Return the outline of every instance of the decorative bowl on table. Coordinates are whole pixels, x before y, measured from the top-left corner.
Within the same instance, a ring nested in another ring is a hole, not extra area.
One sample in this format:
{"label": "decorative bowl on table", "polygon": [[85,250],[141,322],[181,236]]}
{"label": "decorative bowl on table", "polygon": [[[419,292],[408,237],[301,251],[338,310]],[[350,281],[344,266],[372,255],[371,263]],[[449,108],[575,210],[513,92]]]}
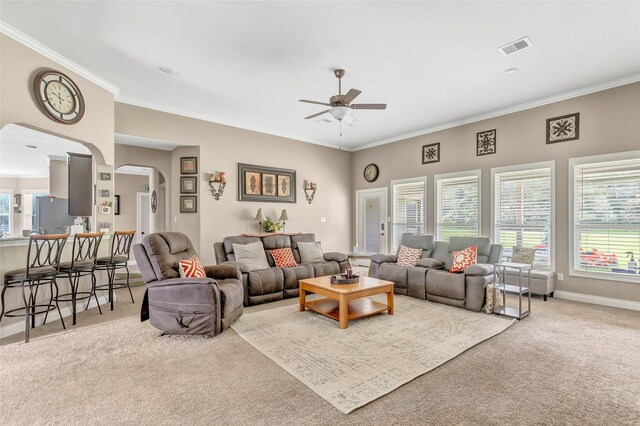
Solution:
{"label": "decorative bowl on table", "polygon": [[353,274],[351,278],[347,278],[347,274],[338,274],[336,275],[331,275],[331,284],[351,284],[358,283],[360,275],[358,274]]}

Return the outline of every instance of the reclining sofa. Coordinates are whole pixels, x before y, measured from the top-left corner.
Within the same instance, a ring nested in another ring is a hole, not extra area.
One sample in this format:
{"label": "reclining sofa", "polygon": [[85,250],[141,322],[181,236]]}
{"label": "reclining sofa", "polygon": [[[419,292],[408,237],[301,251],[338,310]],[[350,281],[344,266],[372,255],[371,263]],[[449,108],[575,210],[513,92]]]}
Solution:
{"label": "reclining sofa", "polygon": [[134,256],[147,289],[144,298],[141,313],[141,321],[149,319],[152,325],[167,334],[190,334],[215,336],[231,325],[243,312],[243,294],[242,279],[239,269],[233,265],[219,266],[204,266],[207,278],[180,278],[178,261],[188,259],[197,254],[188,236],[177,232],[162,232],[145,235],[141,243],[133,246]]}
{"label": "reclining sofa", "polygon": [[[396,293],[459,307],[479,312],[485,304],[485,287],[494,281],[493,264],[499,262],[502,254],[502,245],[491,243],[490,239],[482,237],[451,237],[449,242],[435,241],[434,236],[422,235],[403,235],[399,244],[422,250],[422,258],[413,266],[405,267],[397,265],[398,255],[376,254],[371,257],[369,276],[394,282]],[[452,253],[475,245],[477,249],[477,264],[470,266],[461,273],[449,273],[454,259]]]}
{"label": "reclining sofa", "polygon": [[[314,233],[302,233],[300,234],[277,234],[262,236],[233,236],[225,237],[222,242],[213,243],[217,265],[239,267],[244,288],[244,305],[247,306],[265,303],[299,296],[298,280],[341,273],[345,271],[349,264],[346,254],[337,252],[329,252],[323,253],[325,261],[316,263],[302,263],[298,246],[298,242],[316,242]],[[260,270],[250,270],[246,264],[237,261],[234,253],[233,244],[240,244],[244,245],[261,241],[264,248],[269,268]],[[276,267],[271,250],[290,247],[297,265],[293,267]]]}

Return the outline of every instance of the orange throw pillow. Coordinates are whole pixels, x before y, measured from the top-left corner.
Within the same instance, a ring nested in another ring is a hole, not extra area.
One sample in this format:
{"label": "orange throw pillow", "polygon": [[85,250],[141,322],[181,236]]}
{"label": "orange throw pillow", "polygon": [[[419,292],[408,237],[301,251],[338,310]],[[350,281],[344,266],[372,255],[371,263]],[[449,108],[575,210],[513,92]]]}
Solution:
{"label": "orange throw pillow", "polygon": [[179,260],[179,270],[181,278],[190,278],[194,277],[201,278],[206,278],[206,274],[204,269],[200,261],[196,255],[191,258],[186,260]]}
{"label": "orange throw pillow", "polygon": [[270,252],[273,257],[275,262],[276,267],[293,267],[297,266],[297,262],[296,262],[293,254],[291,248],[287,248],[275,249]]}
{"label": "orange throw pillow", "polygon": [[472,246],[460,251],[452,251],[453,259],[452,267],[449,272],[462,272],[469,266],[473,265],[477,263],[477,246]]}
{"label": "orange throw pillow", "polygon": [[404,267],[410,266],[414,266],[418,260],[420,260],[422,256],[422,249],[416,249],[401,245],[398,252],[398,256],[397,265]]}

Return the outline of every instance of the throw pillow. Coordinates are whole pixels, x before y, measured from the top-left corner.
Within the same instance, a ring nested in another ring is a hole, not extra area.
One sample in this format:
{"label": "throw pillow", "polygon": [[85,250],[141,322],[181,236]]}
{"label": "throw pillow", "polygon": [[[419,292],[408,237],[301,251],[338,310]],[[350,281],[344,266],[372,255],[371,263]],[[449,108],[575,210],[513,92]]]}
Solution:
{"label": "throw pillow", "polygon": [[195,277],[200,278],[206,278],[206,274],[204,269],[198,257],[194,255],[192,258],[185,260],[179,260],[179,273],[182,278],[191,278]]}
{"label": "throw pillow", "polygon": [[297,246],[299,250],[302,263],[320,263],[325,261],[320,242],[298,242]]}
{"label": "throw pillow", "polygon": [[422,250],[408,247],[409,246],[401,245],[398,251],[398,256],[397,265],[405,267],[408,266],[414,266],[418,260],[420,260],[422,256]]}
{"label": "throw pillow", "polygon": [[291,248],[287,247],[285,248],[271,250],[271,254],[274,260],[276,267],[293,267],[298,266],[293,255]]}
{"label": "throw pillow", "polygon": [[269,265],[266,256],[262,242],[259,241],[254,243],[250,243],[245,245],[241,244],[232,244],[233,250],[235,255],[236,261],[243,263],[247,266],[250,271],[269,269]]}
{"label": "throw pillow", "polygon": [[533,265],[535,257],[536,249],[534,248],[527,248],[518,246],[514,246],[512,255],[511,262],[516,263],[520,263]]}
{"label": "throw pillow", "polygon": [[486,299],[485,312],[489,314],[494,312],[496,308],[502,307],[504,303],[502,291],[495,291],[495,300],[494,297],[494,288],[495,284],[489,284],[486,288]]}
{"label": "throw pillow", "polygon": [[472,246],[463,250],[457,251],[452,251],[453,261],[452,266],[449,272],[463,272],[465,268],[466,268],[477,263],[477,246]]}

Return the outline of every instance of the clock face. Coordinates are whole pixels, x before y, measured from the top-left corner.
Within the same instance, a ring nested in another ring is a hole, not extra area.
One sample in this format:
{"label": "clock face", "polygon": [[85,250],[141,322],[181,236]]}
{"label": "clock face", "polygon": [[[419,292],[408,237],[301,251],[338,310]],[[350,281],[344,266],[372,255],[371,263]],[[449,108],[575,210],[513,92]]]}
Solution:
{"label": "clock face", "polygon": [[34,81],[34,90],[38,103],[47,116],[53,120],[65,124],[72,124],[78,122],[82,117],[84,113],[84,100],[78,88],[70,78],[59,72],[50,70],[46,70],[38,74]]}
{"label": "clock face", "polygon": [[369,182],[374,182],[378,177],[379,173],[379,169],[377,165],[373,163],[372,163],[368,165],[367,165],[364,170],[364,178]]}

